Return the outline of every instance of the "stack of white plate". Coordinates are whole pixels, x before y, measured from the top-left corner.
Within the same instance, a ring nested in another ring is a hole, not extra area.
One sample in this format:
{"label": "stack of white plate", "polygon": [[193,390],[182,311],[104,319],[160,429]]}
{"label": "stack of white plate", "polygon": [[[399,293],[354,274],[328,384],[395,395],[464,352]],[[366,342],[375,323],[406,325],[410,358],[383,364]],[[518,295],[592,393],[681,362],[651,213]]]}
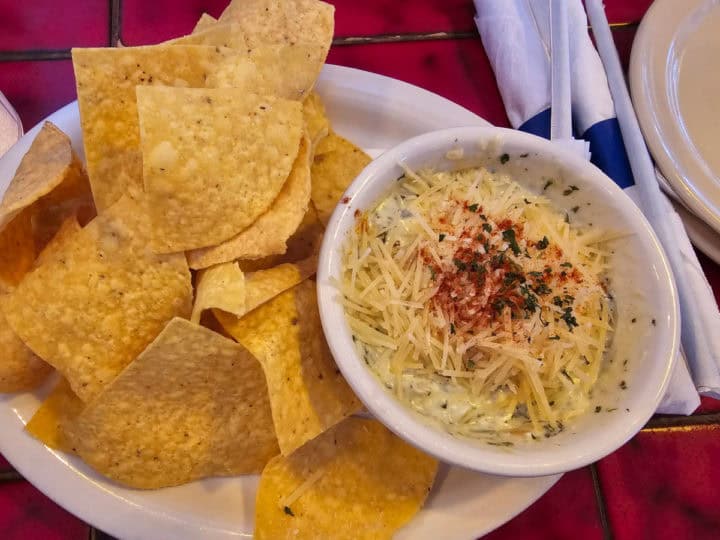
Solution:
{"label": "stack of white plate", "polygon": [[720,265],[720,2],[713,0],[656,0],[643,19],[633,45],[629,76],[633,100],[644,135],[659,170],[658,179],[678,210],[694,245]]}

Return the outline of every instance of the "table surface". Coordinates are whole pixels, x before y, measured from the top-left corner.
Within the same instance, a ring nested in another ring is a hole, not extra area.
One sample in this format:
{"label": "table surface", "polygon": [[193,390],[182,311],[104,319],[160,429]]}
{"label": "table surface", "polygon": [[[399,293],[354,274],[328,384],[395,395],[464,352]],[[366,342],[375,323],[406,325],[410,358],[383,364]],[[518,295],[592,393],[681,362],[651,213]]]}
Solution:
{"label": "table surface", "polygon": [[[526,511],[488,536],[491,540],[597,538],[707,539],[720,537],[720,407],[720,401],[704,399],[699,409],[690,417],[656,416],[639,434],[619,450],[591,466],[566,474],[548,493]],[[189,32],[203,11],[218,17],[228,0],[68,0],[34,0],[27,2],[0,0],[0,89],[19,112],[26,130],[55,110],[76,98],[69,51],[70,47],[151,44]],[[336,37],[327,62],[368,70],[407,81],[449,98],[497,125],[508,125],[494,77],[473,23],[472,0],[327,0],[336,5]],[[71,540],[108,537],[72,516],[41,494],[0,457],[0,537],[6,539],[56,539]],[[627,62],[635,31],[651,0],[604,0],[622,60]],[[720,303],[720,268],[700,253],[701,261]]]}

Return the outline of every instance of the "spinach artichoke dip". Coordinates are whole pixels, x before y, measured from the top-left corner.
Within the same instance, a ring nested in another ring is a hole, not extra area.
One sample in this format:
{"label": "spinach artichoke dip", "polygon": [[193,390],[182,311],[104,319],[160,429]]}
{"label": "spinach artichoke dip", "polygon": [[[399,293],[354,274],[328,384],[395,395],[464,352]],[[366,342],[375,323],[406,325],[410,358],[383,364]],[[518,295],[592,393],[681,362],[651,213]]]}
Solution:
{"label": "spinach artichoke dip", "polygon": [[612,329],[612,305],[604,281],[608,258],[599,244],[601,231],[569,225],[566,213],[558,211],[546,197],[531,193],[508,176],[481,168],[450,172],[407,170],[372,210],[356,213],[356,223],[343,248],[343,268],[340,288],[346,316],[359,352],[380,381],[401,401],[444,426],[451,434],[484,440],[492,444],[511,445],[513,441],[553,436],[566,428],[567,422],[589,409],[591,388],[597,379]]}

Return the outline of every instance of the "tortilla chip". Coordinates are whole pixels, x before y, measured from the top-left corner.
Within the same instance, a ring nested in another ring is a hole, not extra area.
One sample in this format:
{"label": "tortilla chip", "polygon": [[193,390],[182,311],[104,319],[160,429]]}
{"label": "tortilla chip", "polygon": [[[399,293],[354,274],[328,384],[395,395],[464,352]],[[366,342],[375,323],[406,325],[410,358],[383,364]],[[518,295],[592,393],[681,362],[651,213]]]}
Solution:
{"label": "tortilla chip", "polygon": [[122,484],[136,488],[151,489],[181,484],[205,477],[257,473],[278,451],[272,423],[265,378],[257,361],[240,345],[209,330],[175,317],[135,361],[126,368],[77,418],[69,428],[69,437],[78,453],[86,463],[106,476]]}
{"label": "tortilla chip", "polygon": [[17,392],[34,388],[44,381],[52,371],[52,367],[33,353],[19,338],[8,324],[3,311],[7,299],[5,295],[0,295],[0,392]]}
{"label": "tortilla chip", "polygon": [[237,263],[230,262],[208,268],[200,272],[197,278],[196,295],[191,318],[192,322],[199,323],[203,311],[212,308],[218,308],[230,313],[240,316],[245,312],[245,278]]}
{"label": "tortilla chip", "polygon": [[362,538],[389,539],[420,510],[431,488],[437,471],[438,462],[403,441],[375,420],[348,418],[288,457],[279,456],[269,461],[262,474],[257,494],[254,539],[261,540],[333,538],[337,540]]}
{"label": "tortilla chip", "polygon": [[8,321],[20,338],[38,355],[53,366],[67,378],[74,392],[84,401],[89,401],[149,344],[173,316],[189,316],[192,297],[190,274],[183,254],[156,256],[147,247],[150,231],[139,204],[126,197],[90,223],[87,227],[70,237],[64,247],[26,276],[17,288],[9,296],[4,310]]}
{"label": "tortilla chip", "polygon": [[142,164],[135,92],[137,85],[157,85],[185,87],[204,87],[215,69],[225,62],[233,63],[238,69],[254,69],[253,65],[230,50],[216,47],[182,46],[161,44],[156,46],[112,48],[93,48],[73,49],[72,53],[88,171],[97,209],[102,212],[127,192],[134,194],[142,191]]}
{"label": "tortilla chip", "polygon": [[137,87],[138,107],[142,136],[144,185],[153,228],[153,247],[159,252],[172,252],[219,244],[234,236],[247,227],[270,207],[289,175],[300,145],[302,125],[301,107],[299,103],[266,96],[248,94],[241,89],[184,89],[165,87]]}
{"label": "tortilla chip", "polygon": [[326,114],[324,105],[320,97],[317,93],[313,92],[307,96],[303,102],[303,115],[306,131],[311,140],[311,144],[312,150],[311,155],[314,157],[316,149],[320,141],[328,135],[330,130],[330,124]]}
{"label": "tortilla chip", "polygon": [[197,22],[195,26],[192,31],[193,34],[209,28],[217,23],[217,19],[207,13],[203,13]]}
{"label": "tortilla chip", "polygon": [[240,69],[234,64],[226,63],[219,65],[210,78],[206,86],[215,87],[242,87],[253,93],[265,94],[296,100],[303,99],[312,89],[324,64],[328,49],[323,44],[307,43],[286,44],[273,33],[273,39],[267,42],[259,42],[245,35],[242,26],[232,23],[214,25],[203,30],[166,42],[173,45],[195,45],[224,47],[233,49],[252,64],[255,70]]}
{"label": "tortilla chip", "polygon": [[307,137],[303,137],[292,169],[279,194],[268,210],[253,223],[239,234],[219,245],[187,252],[188,262],[191,268],[196,269],[236,259],[256,259],[272,255],[285,253],[287,248],[286,241],[295,232],[302,221],[307,210],[310,198],[310,171],[309,144]]}
{"label": "tortilla chip", "polygon": [[327,225],[331,215],[346,189],[359,173],[373,160],[359,148],[345,139],[334,133],[331,133],[318,144],[311,169],[312,192],[311,199],[323,224]]}
{"label": "tortilla chip", "polygon": [[84,408],[84,404],[72,390],[66,379],[61,378],[52,391],[32,417],[25,427],[26,431],[50,448],[70,453],[74,451],[65,434],[68,424],[74,420]]}
{"label": "tortilla chip", "polygon": [[233,0],[218,19],[220,23],[235,23],[251,47],[263,44],[280,43],[291,45],[302,43],[322,45],[325,51],[329,51],[334,31],[334,6],[315,0],[285,0],[281,2],[274,0]]}
{"label": "tortilla chip", "polygon": [[321,247],[324,229],[318,218],[314,208],[311,204],[307,210],[302,222],[294,234],[288,239],[286,252],[282,255],[275,255],[255,260],[244,260],[238,261],[240,268],[246,273],[269,269],[284,263],[295,263],[313,258],[317,259]]}
{"label": "tortilla chip", "polygon": [[[257,69],[257,82],[255,87],[249,86],[246,82],[248,75],[239,71],[229,64],[221,65],[210,80],[214,87],[245,87],[256,93],[262,93],[293,100],[303,100],[311,91],[323,67],[327,50],[317,45],[300,43],[293,45],[264,45],[242,50]],[[216,31],[212,28],[208,33]]]}
{"label": "tortilla chip", "polygon": [[75,216],[71,216],[63,222],[55,235],[39,254],[33,263],[32,268],[36,268],[55,258],[65,250],[72,237],[82,229]]}
{"label": "tortilla chip", "polygon": [[0,293],[11,290],[19,284],[22,279],[32,266],[36,254],[36,250],[32,232],[32,213],[30,209],[26,209],[12,219],[0,232]]}
{"label": "tortilla chip", "polygon": [[250,351],[262,364],[267,380],[275,429],[282,454],[287,455],[349,415],[360,409],[361,405],[338,370],[323,337],[317,305],[314,281],[304,281],[292,289],[282,293],[241,319],[218,311],[213,311],[227,332]]}
{"label": "tortilla chip", "polygon": [[[241,310],[235,305],[232,309],[218,308],[226,313],[218,313],[219,318],[229,314],[239,318],[250,312],[313,275],[316,271],[317,261],[315,256],[295,264],[287,263],[268,269],[262,270],[245,275],[244,284],[244,303]],[[227,334],[221,324],[221,333]],[[202,326],[210,327],[206,323]]]}
{"label": "tortilla chip", "polygon": [[80,164],[72,149],[70,138],[50,122],[46,121],[23,158],[0,204],[0,229],[8,223],[23,210],[61,184],[74,168],[80,168]]}
{"label": "tortilla chip", "polygon": [[246,276],[245,313],[235,315],[239,317],[252,311],[287,290],[302,282],[314,274],[317,268],[317,259],[312,257],[296,264],[285,263],[266,270],[257,271]]}
{"label": "tortilla chip", "polygon": [[33,234],[37,250],[42,250],[55,235],[69,217],[83,227],[97,215],[88,178],[78,161],[78,166],[71,169],[62,183],[49,193],[35,202],[32,206],[32,218]]}

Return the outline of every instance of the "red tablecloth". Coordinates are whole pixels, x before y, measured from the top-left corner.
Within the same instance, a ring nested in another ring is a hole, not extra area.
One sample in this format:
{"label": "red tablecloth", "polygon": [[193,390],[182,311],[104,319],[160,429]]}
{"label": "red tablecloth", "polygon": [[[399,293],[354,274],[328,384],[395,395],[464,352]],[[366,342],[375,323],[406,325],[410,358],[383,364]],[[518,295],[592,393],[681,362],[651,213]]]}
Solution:
{"label": "red tablecloth", "polygon": [[[703,539],[720,538],[720,406],[720,402],[706,399],[695,415],[689,418],[668,418],[656,420],[621,449],[592,466],[569,473],[539,501],[510,522],[488,536],[493,539],[597,539],[604,538]],[[0,0],[0,89],[16,107],[27,129],[76,96],[68,48],[76,46],[106,46],[121,41],[125,46],[154,43],[188,32],[203,11],[218,16],[228,0],[71,0],[63,3],[56,0]],[[457,102],[499,126],[508,123],[483,47],[474,30],[472,0],[328,0],[336,5],[336,44],[331,50],[329,62],[374,71],[419,85]],[[88,535],[103,536],[44,497],[0,458],[0,539],[86,539]],[[613,31],[622,57],[626,62],[637,25],[651,0],[606,0],[610,22],[625,23]],[[720,268],[701,254],[700,259],[720,300]],[[367,37],[369,43],[349,45],[346,37]]]}

